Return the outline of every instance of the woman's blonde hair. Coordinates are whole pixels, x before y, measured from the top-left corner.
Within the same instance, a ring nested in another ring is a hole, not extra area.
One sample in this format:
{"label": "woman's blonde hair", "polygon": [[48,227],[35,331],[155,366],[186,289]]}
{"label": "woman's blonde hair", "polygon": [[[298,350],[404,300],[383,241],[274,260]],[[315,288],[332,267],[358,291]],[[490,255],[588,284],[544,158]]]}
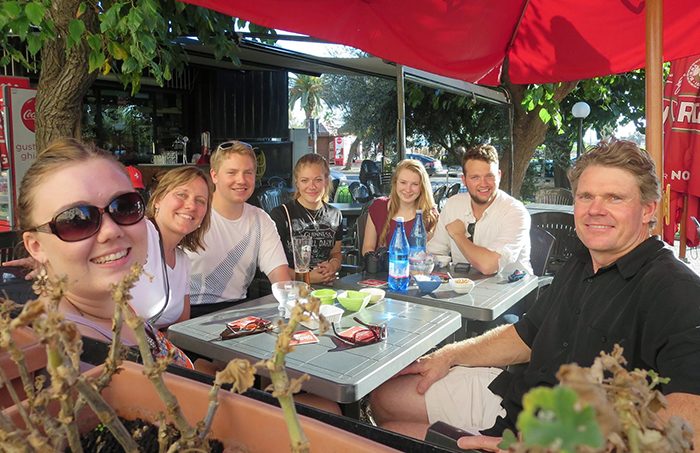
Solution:
{"label": "woman's blonde hair", "polygon": [[167,171],[163,175],[158,178],[158,184],[154,189],[149,200],[146,211],[147,217],[157,225],[155,217],[156,208],[155,204],[161,201],[166,195],[177,187],[183,186],[200,177],[205,183],[207,187],[207,209],[199,228],[189,233],[182,239],[178,245],[184,249],[194,252],[205,249],[203,238],[209,228],[210,224],[212,204],[212,198],[214,187],[212,183],[203,171],[196,167],[190,166],[184,166]]}
{"label": "woman's blonde hair", "polygon": [[423,220],[426,232],[431,233],[437,223],[437,211],[428,174],[421,162],[413,159],[404,159],[396,167],[392,176],[391,193],[389,199],[387,219],[379,236],[378,245],[385,247],[391,219],[397,214],[400,203],[399,195],[396,188],[399,175],[402,170],[408,170],[420,176],[421,182],[421,192],[415,202],[415,208],[423,210]]}
{"label": "woman's blonde hair", "polygon": [[326,180],[326,184],[324,188],[323,201],[327,203],[332,189],[332,182],[330,178],[330,168],[326,159],[322,155],[310,153],[309,154],[303,155],[297,162],[294,168],[294,182],[295,188],[294,199],[297,200],[301,195],[299,192],[297,187],[298,175],[303,166],[312,165],[319,165],[322,169],[324,176]]}
{"label": "woman's blonde hair", "polygon": [[[79,162],[84,162],[94,159],[104,159],[112,163],[123,171],[128,180],[128,174],[124,166],[111,154],[91,144],[87,144],[72,138],[62,138],[53,141],[43,150],[39,154],[25,174],[20,185],[18,201],[18,219],[20,228],[26,230],[33,228],[31,217],[34,207],[35,198],[34,194],[42,179],[66,166],[73,165]],[[84,177],[89,178],[90,174]]]}

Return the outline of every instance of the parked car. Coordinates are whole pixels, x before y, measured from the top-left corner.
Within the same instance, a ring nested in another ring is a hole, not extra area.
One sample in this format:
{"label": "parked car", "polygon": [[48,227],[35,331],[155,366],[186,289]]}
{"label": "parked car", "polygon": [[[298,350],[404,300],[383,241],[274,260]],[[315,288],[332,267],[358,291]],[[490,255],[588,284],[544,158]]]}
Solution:
{"label": "parked car", "polygon": [[349,181],[348,180],[346,174],[334,168],[330,168],[330,177],[331,181],[336,179],[340,180],[341,183]]}
{"label": "parked car", "polygon": [[459,165],[453,165],[448,167],[448,175],[451,177],[461,177],[463,173],[463,168]]}
{"label": "parked car", "polygon": [[412,159],[419,160],[423,164],[426,169],[427,173],[431,176],[438,172],[442,172],[443,169],[441,161],[431,157],[420,154],[412,153],[407,153],[406,156],[407,159]]}

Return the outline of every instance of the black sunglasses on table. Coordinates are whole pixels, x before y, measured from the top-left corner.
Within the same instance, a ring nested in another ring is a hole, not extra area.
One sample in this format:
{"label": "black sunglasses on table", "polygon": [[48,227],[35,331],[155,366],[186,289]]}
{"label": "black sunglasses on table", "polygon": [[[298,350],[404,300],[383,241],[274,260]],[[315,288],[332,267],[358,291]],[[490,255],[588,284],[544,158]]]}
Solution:
{"label": "black sunglasses on table", "polygon": [[353,333],[352,337],[338,334],[334,322],[332,325],[333,332],[339,339],[347,343],[355,345],[366,345],[376,343],[387,338],[387,324],[375,325],[365,323],[355,316],[353,320],[366,328],[357,331]]}
{"label": "black sunglasses on table", "polygon": [[145,212],[144,200],[138,192],[128,192],[117,196],[106,206],[102,208],[91,205],[79,205],[68,208],[55,215],[51,221],[27,230],[47,233],[55,235],[64,242],[77,242],[88,238],[96,234],[101,226],[103,213],[107,213],[116,224],[123,226],[134,225],[143,219]]}

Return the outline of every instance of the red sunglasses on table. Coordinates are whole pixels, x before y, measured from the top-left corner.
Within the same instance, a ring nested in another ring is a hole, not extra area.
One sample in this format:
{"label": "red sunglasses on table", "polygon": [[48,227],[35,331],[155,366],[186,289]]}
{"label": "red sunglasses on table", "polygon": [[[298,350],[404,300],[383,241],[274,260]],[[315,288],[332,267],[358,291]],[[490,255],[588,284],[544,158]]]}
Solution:
{"label": "red sunglasses on table", "polygon": [[379,342],[387,338],[387,328],[386,324],[376,325],[365,323],[355,316],[353,320],[365,328],[354,331],[351,336],[346,334],[344,335],[339,334],[336,329],[335,324],[332,324],[333,331],[337,338],[349,344],[358,345],[366,345]]}

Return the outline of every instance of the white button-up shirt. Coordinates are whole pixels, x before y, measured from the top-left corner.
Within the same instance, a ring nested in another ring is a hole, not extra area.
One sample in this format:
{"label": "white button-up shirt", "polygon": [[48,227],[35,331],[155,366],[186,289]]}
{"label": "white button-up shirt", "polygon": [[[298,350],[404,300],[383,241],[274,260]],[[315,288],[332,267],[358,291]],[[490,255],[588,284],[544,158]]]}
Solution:
{"label": "white button-up shirt", "polygon": [[530,232],[531,219],[528,212],[522,203],[501,190],[497,190],[495,199],[477,222],[472,210],[471,199],[469,193],[460,193],[448,199],[441,213],[433,237],[427,245],[428,252],[438,255],[450,255],[454,263],[468,262],[456,244],[450,237],[445,226],[455,220],[462,220],[466,226],[476,221],[473,240],[474,244],[488,249],[500,255],[499,262],[499,272],[511,273],[517,269],[532,274],[532,268],[530,264]]}

